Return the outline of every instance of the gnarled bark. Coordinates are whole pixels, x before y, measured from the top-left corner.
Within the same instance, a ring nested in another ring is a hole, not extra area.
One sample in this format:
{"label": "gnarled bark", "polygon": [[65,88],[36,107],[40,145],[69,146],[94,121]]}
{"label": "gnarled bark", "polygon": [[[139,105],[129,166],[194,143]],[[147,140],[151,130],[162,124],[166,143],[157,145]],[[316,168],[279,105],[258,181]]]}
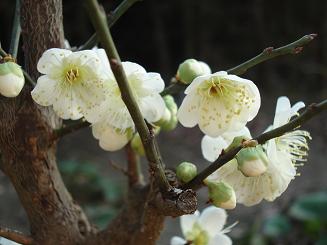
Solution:
{"label": "gnarled bark", "polygon": [[[75,204],[65,187],[57,167],[55,155],[56,144],[53,140],[53,128],[59,127],[61,122],[51,109],[38,107],[33,101],[30,95],[30,87],[26,86],[18,98],[12,99],[0,98],[0,149],[2,156],[1,170],[10,178],[25,209],[30,223],[31,233],[35,244],[77,244],[84,240],[85,236],[91,231],[91,227],[83,212],[79,206]],[[23,0],[21,10],[21,20],[23,40],[23,47],[25,58],[25,66],[30,75],[35,79],[38,75],[36,65],[39,58],[45,50],[54,47],[62,47],[63,43],[62,10],[61,0]]]}

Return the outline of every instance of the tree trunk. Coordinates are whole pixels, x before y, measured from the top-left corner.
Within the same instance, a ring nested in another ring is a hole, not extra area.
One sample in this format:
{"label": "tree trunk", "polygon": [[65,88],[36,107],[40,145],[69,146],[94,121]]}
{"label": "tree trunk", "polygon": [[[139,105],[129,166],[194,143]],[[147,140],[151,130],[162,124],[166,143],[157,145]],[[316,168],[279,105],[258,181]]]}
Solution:
{"label": "tree trunk", "polygon": [[[26,85],[20,96],[14,99],[0,98],[0,149],[2,156],[1,168],[10,179],[15,188],[29,219],[31,232],[35,244],[77,244],[84,240],[85,236],[91,231],[91,227],[80,207],[75,204],[65,187],[57,167],[55,154],[56,150],[56,142],[52,140],[53,129],[60,126],[61,122],[51,109],[38,107],[33,101],[30,94],[31,87]],[[38,76],[36,65],[39,58],[45,50],[54,47],[62,47],[64,39],[62,21],[62,5],[61,0],[23,0],[21,8],[21,18],[24,56],[26,69],[35,80]]]}

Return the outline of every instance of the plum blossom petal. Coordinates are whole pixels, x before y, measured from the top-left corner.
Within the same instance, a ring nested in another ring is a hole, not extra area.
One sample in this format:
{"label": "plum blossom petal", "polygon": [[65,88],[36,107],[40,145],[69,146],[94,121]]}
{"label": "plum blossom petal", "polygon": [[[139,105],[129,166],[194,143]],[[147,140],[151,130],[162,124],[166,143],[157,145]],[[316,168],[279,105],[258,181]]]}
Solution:
{"label": "plum blossom petal", "polygon": [[182,125],[186,127],[193,127],[197,124],[199,124],[199,128],[206,134],[212,137],[217,137],[226,132],[236,131],[242,129],[248,121],[252,120],[257,114],[261,104],[260,94],[256,86],[252,81],[233,75],[228,75],[225,71],[207,75],[201,76],[194,79],[194,80],[185,91],[186,96],[179,110],[178,118]]}
{"label": "plum blossom petal", "polygon": [[217,208],[213,206],[212,206],[203,210],[203,211],[200,216],[198,221],[200,226],[207,232],[208,232],[209,236],[214,237],[217,233],[217,231],[221,231],[226,222],[227,218],[227,214],[225,210],[220,208]]}

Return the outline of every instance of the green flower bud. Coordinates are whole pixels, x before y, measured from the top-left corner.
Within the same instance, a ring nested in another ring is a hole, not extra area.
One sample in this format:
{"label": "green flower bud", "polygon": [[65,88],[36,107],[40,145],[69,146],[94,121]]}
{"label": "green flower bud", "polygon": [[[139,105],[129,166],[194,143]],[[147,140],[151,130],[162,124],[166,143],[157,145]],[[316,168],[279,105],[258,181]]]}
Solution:
{"label": "green flower bud", "polygon": [[24,85],[25,81],[23,73],[21,67],[11,60],[9,58],[9,61],[4,63],[0,64],[0,94],[1,94],[6,97],[16,97],[21,91]]}
{"label": "green flower bud", "polygon": [[209,193],[209,197],[212,204],[218,207],[226,209],[234,209],[236,206],[236,197],[234,189],[228,184],[227,183],[210,180],[205,179],[204,183],[208,186]]}
{"label": "green flower bud", "polygon": [[167,95],[163,97],[165,103],[167,108],[168,108],[172,115],[176,115],[177,113],[178,108],[173,97],[174,96],[168,95]]}
{"label": "green flower bud", "polygon": [[175,129],[178,123],[178,120],[176,115],[175,115],[171,117],[170,121],[166,123],[161,126],[161,129],[165,131],[171,131]]}
{"label": "green flower bud", "polygon": [[170,131],[176,128],[177,124],[178,124],[177,113],[177,109],[178,109],[173,97],[171,95],[167,95],[162,98],[164,99],[166,106],[166,110],[164,115],[158,122],[154,123],[159,126],[162,130],[166,131]]}
{"label": "green flower bud", "polygon": [[176,169],[176,173],[177,177],[181,182],[186,183],[192,180],[197,174],[197,167],[193,164],[189,162],[182,162],[181,165],[180,163]]}
{"label": "green flower bud", "polygon": [[243,174],[244,175],[248,177],[254,177],[258,176],[262,174],[267,170],[268,160],[266,155],[261,145],[257,145],[256,147],[250,147],[242,149],[236,156],[236,157],[238,164],[238,168]]}
{"label": "green flower bud", "polygon": [[137,132],[132,139],[131,142],[131,146],[134,151],[141,156],[144,156],[145,154],[144,148],[139,134]]}
{"label": "green flower bud", "polygon": [[200,62],[194,59],[188,59],[179,65],[176,76],[177,80],[185,84],[189,84],[197,77],[202,75],[206,75],[211,73],[211,71],[208,65],[203,62]]}

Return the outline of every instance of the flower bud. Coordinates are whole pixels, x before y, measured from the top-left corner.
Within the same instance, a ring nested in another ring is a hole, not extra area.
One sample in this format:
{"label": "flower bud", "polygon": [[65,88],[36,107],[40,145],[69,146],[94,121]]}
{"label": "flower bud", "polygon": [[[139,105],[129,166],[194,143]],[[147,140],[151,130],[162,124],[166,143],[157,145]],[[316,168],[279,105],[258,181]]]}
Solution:
{"label": "flower bud", "polygon": [[244,175],[248,177],[254,177],[258,176],[262,174],[267,170],[268,160],[266,154],[265,154],[261,145],[259,145],[255,147],[250,147],[242,149],[236,156],[236,157],[238,164],[238,168],[243,174]]}
{"label": "flower bud", "polygon": [[156,125],[160,126],[161,129],[165,131],[170,131],[176,128],[177,124],[178,124],[177,113],[177,109],[178,109],[173,97],[171,95],[167,95],[163,97],[164,100],[166,105],[166,109],[165,114],[159,121],[155,123]]}
{"label": "flower bud", "polygon": [[144,156],[145,154],[144,148],[139,134],[137,132],[133,137],[131,141],[131,146],[134,151],[141,156]]}
{"label": "flower bud", "polygon": [[208,65],[203,62],[200,62],[194,59],[188,59],[179,65],[176,76],[177,80],[185,84],[189,84],[197,77],[203,75],[207,75],[211,73],[211,71]]}
{"label": "flower bud", "polygon": [[24,85],[25,81],[23,73],[21,67],[11,60],[10,61],[0,64],[0,94],[1,94],[6,97],[16,97],[21,91]]}
{"label": "flower bud", "polygon": [[234,209],[236,206],[236,197],[234,189],[228,184],[223,182],[215,181],[206,179],[204,182],[208,187],[209,193],[209,197],[212,204],[218,207],[225,209]]}
{"label": "flower bud", "polygon": [[168,108],[172,115],[176,115],[177,113],[178,108],[173,97],[174,96],[168,95],[167,95],[163,97],[165,103],[167,108]]}
{"label": "flower bud", "polygon": [[192,180],[197,174],[197,167],[193,164],[189,162],[182,162],[181,165],[180,163],[176,169],[176,173],[177,177],[181,182],[186,183]]}

